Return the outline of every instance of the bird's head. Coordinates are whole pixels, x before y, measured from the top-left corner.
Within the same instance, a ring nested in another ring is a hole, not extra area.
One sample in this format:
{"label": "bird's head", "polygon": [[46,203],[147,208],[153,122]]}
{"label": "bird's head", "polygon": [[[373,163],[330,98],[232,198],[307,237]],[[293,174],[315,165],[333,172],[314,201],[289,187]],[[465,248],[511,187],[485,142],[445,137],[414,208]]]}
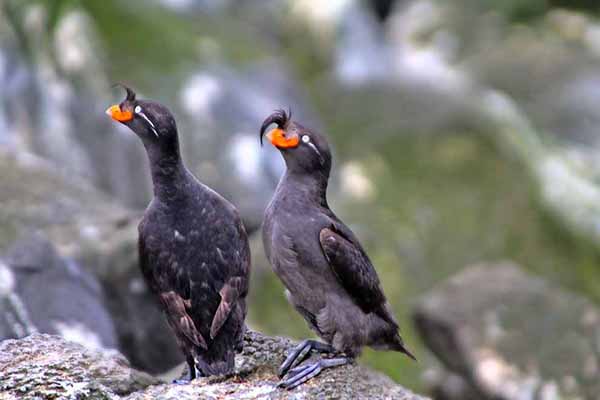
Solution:
{"label": "bird's head", "polygon": [[[331,167],[331,153],[326,139],[321,135],[291,120],[291,112],[286,112],[283,110],[277,110],[264,120],[260,132],[260,140],[262,146],[263,136],[267,138],[281,153],[284,158],[288,170],[295,173],[308,174],[321,173],[328,177]],[[276,125],[272,130],[267,129],[272,125]]]}
{"label": "bird's head", "polygon": [[177,130],[174,118],[170,111],[164,106],[156,102],[145,100],[138,100],[134,91],[128,87],[122,85],[126,91],[126,97],[121,103],[113,105],[106,110],[106,114],[115,120],[127,126],[142,139],[145,144],[161,144],[177,142]]}

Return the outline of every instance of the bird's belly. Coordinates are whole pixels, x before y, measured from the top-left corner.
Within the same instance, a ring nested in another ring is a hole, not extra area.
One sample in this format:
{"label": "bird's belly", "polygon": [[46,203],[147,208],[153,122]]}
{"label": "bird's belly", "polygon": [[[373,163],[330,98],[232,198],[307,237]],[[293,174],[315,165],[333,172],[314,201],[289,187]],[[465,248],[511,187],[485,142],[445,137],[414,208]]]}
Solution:
{"label": "bird's belly", "polygon": [[289,293],[295,306],[300,306],[312,313],[317,313],[326,303],[326,294],[329,288],[328,282],[323,279],[323,276],[308,268],[304,268],[300,266],[296,269],[291,269],[285,268],[279,269],[275,267],[275,272],[279,277]]}
{"label": "bird's belly", "polygon": [[323,277],[318,281],[319,276],[308,273],[300,277],[286,276],[287,279],[281,278],[286,288],[286,295],[289,301],[304,318],[312,329],[325,341],[333,345],[336,349],[354,354],[358,352],[361,347],[368,344],[370,328],[376,315],[370,314],[365,314],[359,306],[354,303],[341,286],[336,282],[322,281]]}

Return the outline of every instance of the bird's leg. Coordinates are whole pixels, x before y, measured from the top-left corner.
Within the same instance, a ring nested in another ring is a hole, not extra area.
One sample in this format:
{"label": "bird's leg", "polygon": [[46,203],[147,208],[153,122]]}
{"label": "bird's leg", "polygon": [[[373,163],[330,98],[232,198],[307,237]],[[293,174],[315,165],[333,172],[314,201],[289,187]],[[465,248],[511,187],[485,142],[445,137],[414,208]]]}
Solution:
{"label": "bird's leg", "polygon": [[294,349],[287,357],[279,369],[279,378],[283,377],[289,370],[303,361],[309,356],[311,351],[314,350],[324,353],[332,353],[336,351],[331,345],[308,339],[303,341],[297,346]]}
{"label": "bird's leg", "polygon": [[190,382],[195,379],[196,379],[197,375],[197,369],[196,371],[195,361],[193,356],[190,355],[186,357],[186,361],[188,366],[188,372],[184,378],[174,380],[173,383],[178,384],[186,384]]}
{"label": "bird's leg", "polygon": [[290,390],[302,384],[316,376],[325,369],[344,365],[352,362],[354,359],[347,357],[335,357],[337,358],[322,359],[312,364],[304,365],[297,367],[289,371],[292,376],[289,378],[279,382],[278,387],[284,388]]}

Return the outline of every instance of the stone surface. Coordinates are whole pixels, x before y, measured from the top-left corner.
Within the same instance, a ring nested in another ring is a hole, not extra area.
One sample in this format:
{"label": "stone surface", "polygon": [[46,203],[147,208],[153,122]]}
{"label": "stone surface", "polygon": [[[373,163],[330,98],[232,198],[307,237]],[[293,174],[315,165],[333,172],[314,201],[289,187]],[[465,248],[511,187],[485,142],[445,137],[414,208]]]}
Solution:
{"label": "stone surface", "polygon": [[19,340],[6,340],[0,343],[0,399],[116,399],[120,395],[124,395],[157,382],[154,378],[144,373],[131,369],[126,359],[116,352],[97,351],[89,350],[78,344],[66,341],[60,337],[44,334],[34,334]]}
{"label": "stone surface", "polygon": [[62,254],[77,257],[88,249],[99,249],[106,239],[113,236],[118,230],[130,222],[131,213],[94,188],[85,180],[62,172],[46,161],[26,152],[14,152],[0,147],[0,168],[3,172],[0,194],[0,250],[4,250],[21,235],[36,230],[41,230],[58,246]]}
{"label": "stone surface", "polygon": [[436,393],[436,399],[540,399],[577,398],[596,399],[600,390],[600,310],[587,300],[549,284],[542,279],[528,275],[511,263],[471,266],[423,297],[414,314],[415,323],[426,344],[442,363],[445,369],[434,368],[426,373]]}
{"label": "stone surface", "polygon": [[296,343],[284,338],[270,337],[251,331],[246,334],[243,352],[236,359],[236,375],[230,379],[216,378],[202,378],[188,386],[176,386],[168,384],[150,387],[142,391],[129,395],[126,400],[166,399],[180,400],[193,399],[299,399],[383,399],[416,400],[425,398],[414,394],[398,385],[383,375],[357,365],[347,366],[323,372],[319,377],[292,391],[279,390],[275,386],[278,381],[276,372],[285,355]]}
{"label": "stone surface", "polygon": [[236,374],[231,377],[201,378],[188,385],[160,384],[148,375],[131,369],[123,357],[117,354],[91,351],[55,336],[36,334],[20,340],[8,340],[0,343],[0,399],[31,399],[35,398],[76,399],[124,399],[131,400],[154,399],[216,399],[384,399],[415,400],[426,399],[404,389],[385,376],[357,365],[346,366],[324,372],[318,377],[294,391],[279,390],[275,386],[278,381],[276,371],[285,354],[294,344],[289,339],[268,337],[254,332],[247,332],[245,339],[245,349],[236,359]]}
{"label": "stone surface", "polygon": [[117,339],[112,319],[104,305],[104,294],[96,277],[81,268],[75,261],[61,257],[52,244],[42,233],[23,236],[12,246],[4,258],[4,276],[5,288],[0,294],[2,312],[0,314],[2,339],[21,337],[34,332],[57,334],[91,348],[117,348]]}
{"label": "stone surface", "polygon": [[53,18],[51,8],[39,3],[18,7],[16,2],[5,2],[0,18],[2,40],[0,44],[0,81],[5,89],[0,96],[0,126],[2,130],[0,142],[22,151],[32,152],[73,175],[85,178],[130,206],[144,206],[151,190],[146,170],[131,167],[145,162],[143,150],[134,136],[124,134],[102,112],[110,103],[110,78],[105,74],[95,25],[91,17],[77,8],[65,9],[60,18]]}
{"label": "stone surface", "polygon": [[[174,338],[152,296],[147,290],[139,272],[137,256],[137,232],[138,214],[124,208],[80,178],[64,174],[45,161],[25,153],[15,153],[0,149],[0,170],[4,171],[0,193],[0,255],[17,239],[33,231],[42,232],[57,248],[59,255],[72,260],[99,279],[105,293],[106,305],[114,321],[118,340],[118,347],[136,367],[152,372],[162,372],[178,364],[182,360]],[[69,298],[69,291],[60,291],[65,295],[59,302]],[[46,257],[41,245],[39,257]],[[35,252],[30,250],[27,257],[34,258]],[[3,337],[13,337],[15,335],[1,332]],[[43,309],[34,312],[44,313]],[[34,263],[41,264],[41,259]]]}

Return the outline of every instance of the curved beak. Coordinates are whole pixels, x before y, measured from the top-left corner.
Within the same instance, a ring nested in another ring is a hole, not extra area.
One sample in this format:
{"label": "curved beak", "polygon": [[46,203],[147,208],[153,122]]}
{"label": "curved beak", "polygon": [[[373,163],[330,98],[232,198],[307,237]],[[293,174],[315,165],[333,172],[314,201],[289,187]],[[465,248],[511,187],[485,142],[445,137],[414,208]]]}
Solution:
{"label": "curved beak", "polygon": [[124,122],[131,121],[133,118],[133,113],[130,111],[125,110],[125,111],[121,110],[120,106],[118,105],[112,105],[106,110],[106,114],[110,116],[113,119],[120,122]]}

